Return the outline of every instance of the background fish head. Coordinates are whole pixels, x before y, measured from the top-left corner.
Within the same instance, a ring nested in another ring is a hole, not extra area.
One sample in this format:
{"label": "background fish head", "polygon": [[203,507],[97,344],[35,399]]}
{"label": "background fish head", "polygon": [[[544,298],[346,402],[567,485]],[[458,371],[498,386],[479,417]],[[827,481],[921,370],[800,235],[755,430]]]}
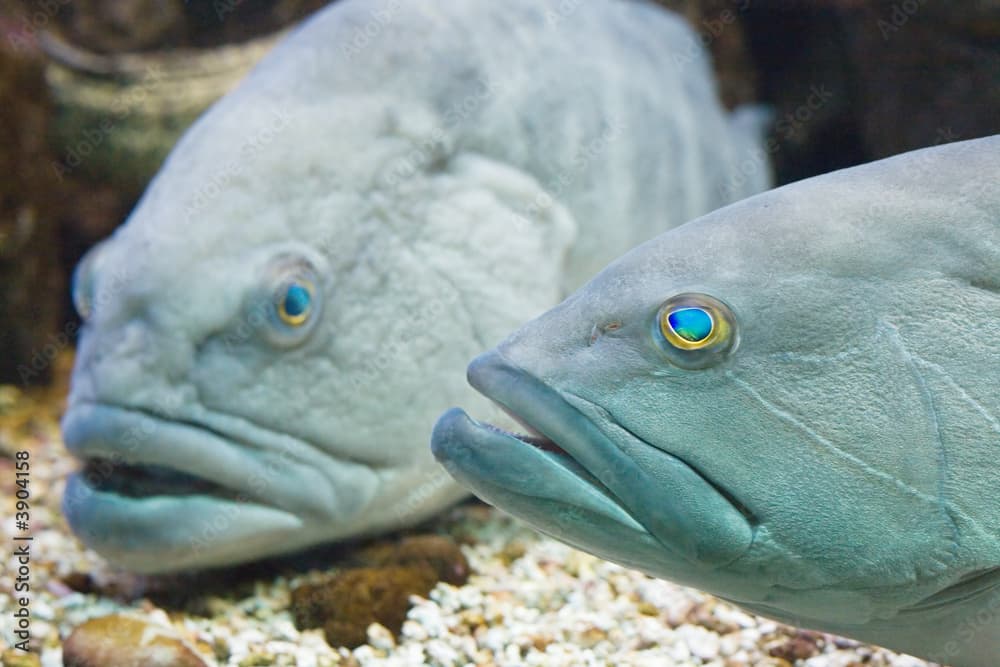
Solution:
{"label": "background fish head", "polygon": [[76,271],[75,300],[85,321],[63,430],[68,447],[85,465],[69,482],[63,506],[73,528],[87,543],[119,564],[146,571],[225,564],[414,522],[460,497],[461,491],[434,462],[425,444],[435,417],[447,404],[472,398],[461,373],[469,356],[557,299],[561,259],[569,242],[570,221],[557,202],[528,219],[520,215],[542,191],[529,177],[480,156],[457,154],[418,104],[401,111],[394,100],[360,95],[332,103],[287,75],[288,59],[279,59],[213,108],[185,135],[125,225],[87,256]]}

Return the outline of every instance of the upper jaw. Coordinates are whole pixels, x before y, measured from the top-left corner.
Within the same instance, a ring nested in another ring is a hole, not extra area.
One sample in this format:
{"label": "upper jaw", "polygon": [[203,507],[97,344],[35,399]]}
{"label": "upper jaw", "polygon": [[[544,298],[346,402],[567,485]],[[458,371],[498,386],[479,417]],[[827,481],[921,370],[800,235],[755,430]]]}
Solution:
{"label": "upper jaw", "polygon": [[[559,446],[568,456],[546,455],[547,461],[511,434],[505,438],[510,454],[506,460],[499,460],[481,445],[496,447],[504,436],[487,426],[461,420],[461,411],[446,413],[435,428],[431,443],[436,457],[461,481],[483,495],[496,495],[497,484],[524,496],[537,498],[544,474],[565,480],[563,501],[592,510],[597,499],[603,498],[601,514],[631,528],[638,526],[659,543],[659,547],[686,563],[719,568],[746,553],[753,540],[753,528],[745,516],[710,483],[682,461],[653,447],[641,463],[626,455],[614,440],[620,438],[638,439],[617,425],[599,424],[571,404],[564,395],[506,359],[499,351],[492,351],[478,357],[469,365],[468,378],[473,386]],[[500,505],[526,505],[507,494],[501,494]],[[522,474],[509,474],[512,463]],[[587,495],[582,489],[588,487],[599,495]],[[522,507],[521,515],[531,514],[530,508]],[[573,472],[575,479],[565,477]]]}

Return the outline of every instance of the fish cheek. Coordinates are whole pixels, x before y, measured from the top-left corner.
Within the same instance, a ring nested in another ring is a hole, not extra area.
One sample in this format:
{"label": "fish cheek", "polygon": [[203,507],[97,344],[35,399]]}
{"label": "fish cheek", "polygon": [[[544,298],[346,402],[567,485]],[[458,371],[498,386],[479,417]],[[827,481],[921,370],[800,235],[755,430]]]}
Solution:
{"label": "fish cheek", "polygon": [[[929,415],[928,395],[905,350],[891,329],[881,329],[871,344],[834,355],[772,355],[765,366],[731,377],[740,394],[748,435],[741,463],[761,472],[766,483],[755,486],[762,517],[773,539],[791,558],[785,578],[792,586],[805,582],[861,588],[899,584],[935,577],[947,568],[955,556],[956,524],[942,497],[944,478],[941,440]],[[750,452],[761,455],[755,464]]]}

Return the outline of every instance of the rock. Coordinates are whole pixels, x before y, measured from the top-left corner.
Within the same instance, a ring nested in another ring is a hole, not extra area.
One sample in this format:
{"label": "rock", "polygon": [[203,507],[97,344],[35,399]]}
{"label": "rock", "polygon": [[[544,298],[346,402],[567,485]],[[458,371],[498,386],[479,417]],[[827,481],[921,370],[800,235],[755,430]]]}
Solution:
{"label": "rock", "polygon": [[291,608],[296,626],[299,630],[321,627],[330,646],[354,648],[367,642],[367,627],[373,623],[380,623],[395,635],[399,634],[409,606],[409,596],[414,595],[426,596],[438,581],[437,573],[429,564],[348,569],[337,574],[323,583],[301,585],[292,591]]}
{"label": "rock", "polygon": [[459,587],[468,580],[469,565],[463,553],[451,538],[435,535],[418,535],[404,538],[398,542],[379,542],[360,551],[352,557],[351,564],[357,566],[342,571],[322,582],[302,585],[292,591],[291,609],[298,629],[322,628],[330,645],[353,648],[368,642],[368,627],[375,622],[385,628],[374,630],[377,637],[385,630],[397,637],[408,612],[410,595],[427,596],[439,580]]}
{"label": "rock", "polygon": [[58,260],[57,230],[53,202],[57,200],[57,182],[51,167],[52,160],[46,144],[49,107],[43,75],[43,63],[38,52],[31,49],[30,45],[12,41],[0,24],[0,75],[0,175],[0,276],[0,384],[44,384],[50,380],[55,356],[71,344],[73,331],[59,331],[63,276]]}
{"label": "rock", "polygon": [[463,553],[451,538],[435,535],[419,535],[405,538],[396,544],[381,543],[362,551],[358,558],[363,564],[378,567],[393,565],[413,565],[428,564],[435,572],[439,580],[459,587],[467,581],[469,573],[469,565]]}
{"label": "rock", "polygon": [[245,41],[277,30],[300,19],[326,4],[329,0],[216,0],[212,2],[187,2],[183,0],[75,0],[53,13],[52,24],[66,39],[83,48],[98,53],[149,51],[164,48],[201,48]]}
{"label": "rock", "polygon": [[62,582],[71,590],[81,593],[93,593],[97,588],[91,574],[85,572],[73,571],[66,574],[61,577]]}
{"label": "rock", "polygon": [[805,660],[819,654],[820,650],[818,636],[811,633],[802,632],[783,643],[770,648],[768,652],[770,656],[786,660],[791,663],[800,660]]}
{"label": "rock", "polygon": [[7,667],[41,667],[41,663],[38,656],[31,653],[24,653],[18,650],[13,649],[9,649],[3,651],[0,655],[0,665]]}
{"label": "rock", "polygon": [[131,200],[137,198],[180,136],[210,105],[234,87],[252,67],[274,44],[278,35],[269,35],[245,43],[200,50],[97,54],[49,35],[43,44],[49,59],[45,74],[55,108],[52,136],[59,153],[54,169],[61,180],[75,179],[111,184],[123,198]]}
{"label": "rock", "polygon": [[206,662],[171,628],[152,624],[139,617],[121,614],[115,614],[90,620],[74,629],[63,645],[63,667],[207,667]]}
{"label": "rock", "polygon": [[100,0],[74,0],[71,8],[57,13],[57,24],[77,42],[99,52],[138,51],[150,49],[169,42],[175,42],[182,36],[184,25],[184,8],[182,2],[165,2],[161,0],[128,0],[116,2],[107,2]]}

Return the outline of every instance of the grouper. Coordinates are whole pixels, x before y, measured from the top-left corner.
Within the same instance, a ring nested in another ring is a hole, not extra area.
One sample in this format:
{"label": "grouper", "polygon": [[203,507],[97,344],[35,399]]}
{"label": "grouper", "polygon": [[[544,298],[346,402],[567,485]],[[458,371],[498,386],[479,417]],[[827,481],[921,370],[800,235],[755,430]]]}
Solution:
{"label": "grouper", "polygon": [[451,404],[490,404],[466,386],[463,371],[469,358],[561,299],[614,257],[671,226],[767,187],[768,171],[760,146],[761,113],[724,113],[699,36],[680,17],[646,2],[538,0],[432,2],[343,0],[322,11],[275,48],[235,91],[223,98],[186,132],[124,225],[81,260],[73,293],[84,323],[63,428],[66,444],[82,466],[68,481],[63,507],[74,532],[114,563],[143,572],[221,566],[417,523],[466,494],[434,461],[426,444],[436,417]]}
{"label": "grouper", "polygon": [[713,593],[752,611],[793,624],[837,633],[955,666],[993,667],[1000,656],[1000,362],[1000,136],[930,148],[788,185],[729,206],[667,232],[623,255],[555,308],[528,323],[467,367],[470,383],[523,423],[524,436],[473,418],[458,408],[444,413],[433,431],[432,451],[452,475],[478,495],[560,540],[620,564]]}

